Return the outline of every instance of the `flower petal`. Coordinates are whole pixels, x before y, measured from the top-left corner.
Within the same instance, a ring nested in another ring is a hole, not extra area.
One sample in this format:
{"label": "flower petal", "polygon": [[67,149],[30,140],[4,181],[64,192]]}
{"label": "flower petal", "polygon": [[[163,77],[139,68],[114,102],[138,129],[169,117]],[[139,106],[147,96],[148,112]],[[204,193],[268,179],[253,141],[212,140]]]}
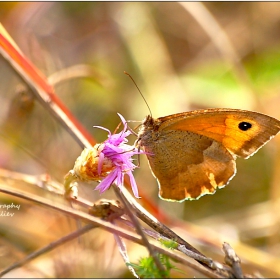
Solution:
{"label": "flower petal", "polygon": [[140,198],[139,196],[138,189],[135,179],[131,171],[126,174],[128,175],[130,179],[130,183],[132,188],[133,193],[136,198]]}
{"label": "flower petal", "polygon": [[118,171],[117,170],[113,170],[112,172],[101,181],[95,189],[96,190],[100,190],[100,193],[102,193],[108,189],[109,189],[112,184],[116,178],[118,174],[117,173]]}
{"label": "flower petal", "polygon": [[92,127],[97,128],[107,131],[109,133],[109,137],[112,135],[109,129],[105,128],[101,126],[94,126]]}

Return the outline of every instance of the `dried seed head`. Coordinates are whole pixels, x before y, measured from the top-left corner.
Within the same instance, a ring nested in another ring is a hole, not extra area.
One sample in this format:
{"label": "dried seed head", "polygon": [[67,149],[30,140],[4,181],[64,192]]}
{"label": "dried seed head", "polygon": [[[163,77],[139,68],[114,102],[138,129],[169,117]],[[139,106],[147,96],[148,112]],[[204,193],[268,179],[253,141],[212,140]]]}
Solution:
{"label": "dried seed head", "polygon": [[102,151],[105,145],[106,144],[97,144],[91,148],[85,148],[81,154],[76,160],[73,168],[75,173],[80,180],[87,181],[96,181],[101,180],[108,175],[108,173],[112,171],[115,167],[113,163],[110,159],[103,155]]}

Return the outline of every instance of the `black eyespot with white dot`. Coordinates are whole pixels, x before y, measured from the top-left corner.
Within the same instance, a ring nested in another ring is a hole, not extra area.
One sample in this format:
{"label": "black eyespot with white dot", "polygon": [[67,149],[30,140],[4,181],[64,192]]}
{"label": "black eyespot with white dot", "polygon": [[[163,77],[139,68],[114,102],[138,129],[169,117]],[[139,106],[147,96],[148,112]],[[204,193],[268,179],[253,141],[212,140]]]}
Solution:
{"label": "black eyespot with white dot", "polygon": [[238,126],[240,130],[245,131],[249,130],[252,126],[252,124],[248,122],[240,122]]}

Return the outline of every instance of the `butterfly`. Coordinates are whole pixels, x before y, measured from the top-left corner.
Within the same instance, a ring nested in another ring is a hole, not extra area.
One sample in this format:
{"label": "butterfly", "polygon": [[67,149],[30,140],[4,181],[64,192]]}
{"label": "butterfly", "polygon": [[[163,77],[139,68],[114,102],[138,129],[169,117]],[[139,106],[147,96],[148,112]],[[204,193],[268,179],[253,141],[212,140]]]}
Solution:
{"label": "butterfly", "polygon": [[159,187],[159,195],[163,200],[180,201],[197,199],[206,194],[213,194],[217,189],[225,186],[233,177],[236,173],[236,160],[237,156],[245,159],[251,156],[255,153],[280,131],[280,121],[276,119],[260,113],[236,109],[208,109],[206,110],[199,110],[175,114],[155,119],[149,115],[143,121],[138,134],[138,143],[145,151],[153,174],[157,179]]}

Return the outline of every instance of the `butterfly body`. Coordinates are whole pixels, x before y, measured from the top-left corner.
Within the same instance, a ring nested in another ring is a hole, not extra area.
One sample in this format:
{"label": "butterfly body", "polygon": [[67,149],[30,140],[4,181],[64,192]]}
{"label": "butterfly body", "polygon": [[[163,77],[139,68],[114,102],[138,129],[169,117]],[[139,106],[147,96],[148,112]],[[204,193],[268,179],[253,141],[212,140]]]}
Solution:
{"label": "butterfly body", "polygon": [[254,112],[235,109],[207,109],[181,113],[155,119],[149,116],[143,121],[138,140],[139,144],[147,153],[148,161],[154,175],[157,179],[159,186],[159,194],[161,198],[174,201],[183,201],[187,199],[196,199],[206,194],[211,194],[215,192],[217,188],[224,187],[236,173],[236,156],[247,158],[254,153],[280,131],[280,121],[265,115]]}

